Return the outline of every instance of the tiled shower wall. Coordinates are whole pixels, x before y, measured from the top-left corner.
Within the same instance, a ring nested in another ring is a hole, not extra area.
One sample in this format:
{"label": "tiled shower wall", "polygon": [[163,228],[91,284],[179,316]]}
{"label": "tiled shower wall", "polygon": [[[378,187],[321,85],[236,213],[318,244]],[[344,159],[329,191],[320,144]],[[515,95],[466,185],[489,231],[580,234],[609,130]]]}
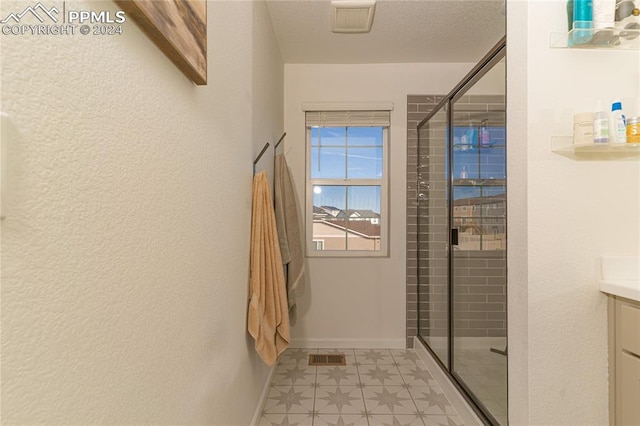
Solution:
{"label": "tiled shower wall", "polygon": [[[418,213],[417,192],[418,162],[419,162],[417,125],[444,97],[437,95],[409,95],[407,107],[407,237],[407,328],[407,347],[413,347],[413,337],[417,335],[418,327],[418,310],[417,245],[417,235],[418,231],[417,218]],[[423,294],[421,302],[423,310],[428,309],[428,298]],[[424,206],[421,213],[423,215],[428,207]]]}
{"label": "tiled shower wall", "polygon": [[[438,177],[444,177],[445,147],[429,147],[430,163],[427,170],[429,175],[429,201],[421,205],[418,212],[417,189],[418,165],[426,161],[424,145],[421,162],[418,153],[418,136],[416,128],[419,122],[442,100],[443,96],[433,95],[409,95],[407,107],[407,234],[407,347],[413,346],[413,337],[418,333],[418,308],[422,312],[420,328],[431,336],[445,336],[447,324],[446,312],[439,308],[447,297],[445,293],[441,300],[429,300],[429,292],[425,291],[427,275],[439,286],[442,280],[434,276],[445,267],[439,247],[445,243],[448,235],[442,232],[442,226],[424,226],[427,222],[441,225],[442,215],[446,211],[444,197]],[[506,337],[506,253],[501,250],[490,251],[456,251],[456,268],[453,273],[456,277],[455,330],[455,337]],[[497,103],[504,103],[504,97],[470,96],[460,98],[456,105],[465,109],[491,111]],[[422,293],[418,301],[417,253],[418,229],[417,218],[420,214],[421,247]],[[431,294],[440,299],[440,293],[432,283]],[[439,159],[443,161],[442,170],[432,170],[439,166]],[[429,259],[434,254],[441,259]],[[494,123],[501,126],[505,123]]]}

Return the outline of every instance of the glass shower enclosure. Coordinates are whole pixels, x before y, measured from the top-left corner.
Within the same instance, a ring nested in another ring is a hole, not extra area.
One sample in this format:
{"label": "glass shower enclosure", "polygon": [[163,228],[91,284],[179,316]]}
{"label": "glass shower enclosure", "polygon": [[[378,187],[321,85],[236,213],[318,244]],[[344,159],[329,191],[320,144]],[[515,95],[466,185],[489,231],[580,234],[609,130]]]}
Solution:
{"label": "glass shower enclosure", "polygon": [[507,237],[506,210],[506,93],[505,66],[506,44],[504,38],[483,59],[425,118],[418,126],[418,233],[418,336],[454,383],[486,422],[495,425],[507,425],[507,413],[506,251]]}

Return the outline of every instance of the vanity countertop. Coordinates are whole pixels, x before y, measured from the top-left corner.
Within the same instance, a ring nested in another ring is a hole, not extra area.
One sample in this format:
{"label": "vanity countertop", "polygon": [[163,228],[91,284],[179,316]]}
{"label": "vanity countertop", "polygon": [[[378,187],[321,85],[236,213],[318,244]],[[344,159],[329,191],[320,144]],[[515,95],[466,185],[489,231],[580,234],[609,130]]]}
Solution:
{"label": "vanity countertop", "polygon": [[602,258],[601,270],[600,291],[604,293],[622,297],[640,302],[640,257],[622,257],[606,256]]}

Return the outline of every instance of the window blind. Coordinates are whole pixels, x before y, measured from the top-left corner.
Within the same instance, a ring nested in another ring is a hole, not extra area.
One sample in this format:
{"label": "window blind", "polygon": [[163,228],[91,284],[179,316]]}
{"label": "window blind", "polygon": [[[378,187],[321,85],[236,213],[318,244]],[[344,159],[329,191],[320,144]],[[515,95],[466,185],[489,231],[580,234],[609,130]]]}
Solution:
{"label": "window blind", "polygon": [[390,127],[390,111],[369,111],[359,110],[357,111],[307,111],[305,114],[306,127],[340,127],[345,126],[356,127],[373,126]]}

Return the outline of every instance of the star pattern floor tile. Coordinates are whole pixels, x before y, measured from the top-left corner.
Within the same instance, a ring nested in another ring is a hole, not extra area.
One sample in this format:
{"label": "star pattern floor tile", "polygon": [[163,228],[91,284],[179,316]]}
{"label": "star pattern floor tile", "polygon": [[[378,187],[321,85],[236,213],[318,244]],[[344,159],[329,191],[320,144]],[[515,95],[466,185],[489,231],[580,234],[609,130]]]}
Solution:
{"label": "star pattern floor tile", "polygon": [[412,387],[411,390],[413,398],[420,412],[426,415],[456,415],[457,413],[442,390],[436,387],[426,387],[422,388],[418,387]]}
{"label": "star pattern floor tile", "polygon": [[259,422],[259,426],[313,426],[314,419],[311,415],[299,414],[264,414]]}
{"label": "star pattern floor tile", "polygon": [[313,418],[314,426],[368,426],[369,424],[366,416],[362,415],[348,415],[326,414],[320,414]]}
{"label": "star pattern floor tile", "polygon": [[364,414],[365,410],[364,401],[361,388],[357,386],[335,386],[331,387],[319,387],[316,389],[315,404],[315,412],[319,413],[336,414]]}
{"label": "star pattern floor tile", "polygon": [[315,392],[315,388],[311,386],[275,386],[271,388],[267,398],[264,409],[264,413],[282,414],[293,413],[300,414],[313,412]]}
{"label": "star pattern floor tile", "polygon": [[[258,426],[378,426],[382,425],[397,426],[464,426],[458,414],[414,350],[350,349],[289,349],[279,359]],[[347,366],[308,366],[308,360],[311,353],[340,353],[346,355]],[[496,400],[502,402],[500,395],[495,395]]]}
{"label": "star pattern floor tile", "polygon": [[428,370],[423,365],[419,366],[414,364],[415,365],[403,365],[399,366],[399,370],[405,383],[411,386],[426,386],[430,387],[434,386],[437,387],[438,385]]}
{"label": "star pattern floor tile", "polygon": [[402,385],[405,383],[403,380],[397,365],[361,365],[357,367],[360,374],[360,378],[363,385],[372,386]]}
{"label": "star pattern floor tile", "polygon": [[391,354],[390,350],[370,349],[356,349],[355,354],[356,360],[358,364],[366,365],[377,364],[395,364],[394,358]]}
{"label": "star pattern floor tile", "polygon": [[318,353],[318,349],[288,349],[283,353],[278,361],[278,365],[294,365],[300,363],[307,364],[310,354]]}
{"label": "star pattern floor tile", "polygon": [[287,365],[279,365],[276,370],[273,381],[273,385],[286,385],[303,386],[314,385],[316,380],[316,366],[311,367],[302,363]]}
{"label": "star pattern floor tile", "polygon": [[369,426],[425,426],[421,418],[415,415],[374,415],[369,417]]}
{"label": "star pattern floor tile", "polygon": [[354,366],[320,366],[317,370],[317,375],[316,384],[319,386],[353,385],[360,385],[360,379],[358,369]]}
{"label": "star pattern floor tile", "polygon": [[417,408],[411,396],[406,388],[402,386],[365,386],[363,390],[367,412],[374,414],[417,414]]}

